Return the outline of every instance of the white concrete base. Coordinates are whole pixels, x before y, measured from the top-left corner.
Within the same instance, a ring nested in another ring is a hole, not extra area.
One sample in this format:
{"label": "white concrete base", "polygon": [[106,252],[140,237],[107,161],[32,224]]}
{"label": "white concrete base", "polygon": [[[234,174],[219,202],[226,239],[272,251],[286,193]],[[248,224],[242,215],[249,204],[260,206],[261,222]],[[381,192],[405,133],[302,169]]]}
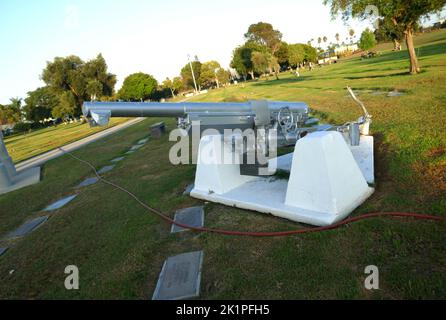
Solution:
{"label": "white concrete base", "polygon": [[7,185],[0,185],[0,194],[4,194],[18,189],[38,183],[40,180],[40,167],[35,167],[24,170],[17,171],[16,175],[11,178],[11,183]]}
{"label": "white concrete base", "polygon": [[[315,132],[297,142],[292,160],[289,181],[278,179],[274,177],[249,177],[240,175],[237,164],[221,164],[209,162],[209,157],[220,152],[214,150],[221,145],[222,136],[208,136],[203,138],[200,143],[195,187],[191,192],[191,196],[200,199],[219,203],[230,206],[267,213],[294,221],[320,226],[330,225],[343,219],[362,203],[373,193],[374,189],[369,187],[359,166],[347,144],[341,134],[337,132]],[[225,146],[226,153],[230,147]]]}
{"label": "white concrete base", "polygon": [[[373,151],[374,141],[373,136],[360,136],[360,146],[353,146],[349,145],[349,147],[357,164],[359,167],[364,177],[369,184],[375,184],[374,169],[374,149]],[[289,153],[281,156],[277,158],[277,169],[287,172],[291,172],[291,166],[293,158],[293,153]]]}

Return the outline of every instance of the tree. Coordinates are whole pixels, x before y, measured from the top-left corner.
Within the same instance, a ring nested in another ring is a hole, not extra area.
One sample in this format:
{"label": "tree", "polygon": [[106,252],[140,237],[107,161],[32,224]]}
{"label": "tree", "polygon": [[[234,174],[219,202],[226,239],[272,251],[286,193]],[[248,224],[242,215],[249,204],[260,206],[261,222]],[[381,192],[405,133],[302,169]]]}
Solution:
{"label": "tree", "polygon": [[200,76],[199,81],[202,85],[206,87],[210,87],[215,84],[215,85],[219,86],[219,82],[217,76],[217,72],[220,68],[221,70],[221,65],[216,61],[210,61],[202,64],[201,68],[201,72]]}
{"label": "tree", "polygon": [[305,58],[305,51],[304,46],[306,45],[300,44],[291,44],[293,45],[289,45],[289,63],[291,67],[295,68],[299,66],[299,64],[304,62]]}
{"label": "tree", "polygon": [[304,60],[307,62],[316,62],[317,60],[317,55],[318,57],[317,51],[314,47],[307,45],[303,45],[304,53]]}
{"label": "tree", "polygon": [[[394,50],[401,50],[401,46],[400,42],[404,39],[404,30],[399,26],[395,26],[393,22],[389,19],[380,19],[378,23],[379,27],[374,31],[375,37],[378,42],[388,41],[392,41],[394,44]],[[418,25],[417,28],[418,30]]]}
{"label": "tree", "polygon": [[[53,62],[47,62],[47,66],[43,71],[41,77],[51,91],[66,103],[73,103],[73,106],[67,106],[61,109],[71,113],[63,116],[77,115],[81,113],[81,108],[84,101],[105,96],[109,96],[113,95],[116,82],[116,76],[107,72],[107,66],[105,61],[100,53],[96,58],[85,63],[78,57],[73,55],[66,57],[56,57]],[[66,93],[71,93],[71,97]]]}
{"label": "tree", "polygon": [[277,61],[281,67],[281,68],[285,69],[289,67],[289,57],[290,59],[289,45],[285,42],[282,41],[280,46],[277,52],[276,53]]}
{"label": "tree", "polygon": [[158,86],[156,79],[151,75],[140,72],[129,75],[126,77],[121,88],[118,93],[119,98],[124,100],[131,101],[143,101],[149,99],[156,90]]}
{"label": "tree", "polygon": [[340,37],[339,33],[336,33],[335,38],[338,44],[339,44],[340,38]]}
{"label": "tree", "polygon": [[41,87],[33,91],[27,93],[28,97],[25,100],[24,112],[27,120],[35,122],[38,122],[50,117],[54,108],[57,107],[60,101],[57,95],[53,93],[49,87]]}
{"label": "tree", "polygon": [[179,93],[184,86],[183,82],[181,77],[174,77],[173,81],[172,81],[174,92]]}
{"label": "tree", "polygon": [[267,69],[270,65],[270,56],[268,56],[268,54],[256,51],[255,50],[252,54],[252,61],[254,73],[255,72],[259,74],[266,74]]}
{"label": "tree", "polygon": [[280,31],[274,29],[272,25],[268,23],[262,22],[258,22],[260,23],[253,24],[248,28],[248,32],[245,35],[245,40],[255,42],[261,45],[268,47],[274,56],[281,44],[282,34]]}
{"label": "tree", "polygon": [[340,13],[343,13],[344,20],[352,17],[366,18],[371,14],[365,10],[368,6],[372,5],[377,8],[381,17],[385,19],[390,19],[396,27],[402,28],[409,54],[410,64],[410,74],[420,73],[420,69],[413,42],[414,27],[420,19],[426,17],[430,14],[440,12],[446,4],[446,0],[414,0],[410,1],[404,0],[324,0],[324,4],[330,5],[332,15],[335,16]]}
{"label": "tree", "polygon": [[59,118],[64,119],[71,116],[75,115],[76,111],[76,98],[74,94],[70,91],[65,91],[59,95],[59,104],[54,107],[52,111],[52,115],[56,118]]}
{"label": "tree", "polygon": [[230,73],[226,70],[222,68],[221,68],[216,71],[217,86],[221,85],[225,85],[229,83],[230,75]]}
{"label": "tree", "polygon": [[252,56],[253,52],[267,52],[270,50],[265,46],[252,41],[247,41],[244,45],[237,47],[234,51],[232,60],[230,65],[233,68],[246,79],[246,75],[250,73],[251,79],[255,79],[255,74],[254,67],[252,61]]}
{"label": "tree", "polygon": [[[182,80],[184,84],[187,89],[194,88],[194,82],[192,73],[190,65],[190,63],[187,63],[181,70],[181,74]],[[201,85],[200,80],[202,63],[196,59],[192,62],[191,62],[194,73],[195,80],[197,84],[199,92],[201,89]]]}
{"label": "tree", "polygon": [[234,48],[232,59],[230,63],[230,67],[236,70],[238,74],[242,76],[246,82],[247,75],[252,68],[251,56],[251,52],[244,46],[240,46],[235,49]]}
{"label": "tree", "polygon": [[324,36],[323,39],[324,43],[326,43],[328,39],[327,36]]}
{"label": "tree", "polygon": [[9,104],[4,106],[0,105],[0,120],[1,124],[12,123],[16,123],[21,121],[22,119],[22,99],[18,98],[12,98],[10,99],[11,103]]}
{"label": "tree", "polygon": [[162,87],[169,89],[173,98],[175,98],[175,94],[179,92],[183,86],[183,85],[182,81],[180,77],[176,77],[172,80],[168,78],[165,79],[162,84]]}
{"label": "tree", "polygon": [[163,81],[162,86],[163,87],[169,89],[171,92],[172,98],[175,98],[175,93],[173,87],[173,81],[168,78],[167,78]]}
{"label": "tree", "polygon": [[369,29],[368,28],[362,32],[361,37],[359,42],[359,46],[362,50],[366,51],[374,47],[376,44],[377,43],[375,37],[374,33]]}

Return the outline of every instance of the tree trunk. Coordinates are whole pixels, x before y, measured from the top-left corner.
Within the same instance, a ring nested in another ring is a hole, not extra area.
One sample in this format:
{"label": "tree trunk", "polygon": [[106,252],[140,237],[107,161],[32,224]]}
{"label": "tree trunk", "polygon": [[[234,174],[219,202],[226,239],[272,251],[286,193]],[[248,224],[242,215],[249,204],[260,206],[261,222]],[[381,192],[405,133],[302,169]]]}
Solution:
{"label": "tree trunk", "polygon": [[418,61],[415,50],[413,42],[413,30],[414,29],[410,28],[404,32],[405,36],[406,43],[410,58],[410,73],[412,74],[416,74],[420,72],[420,67],[419,69]]}
{"label": "tree trunk", "polygon": [[248,73],[251,75],[251,80],[255,80],[254,76],[254,72],[252,71]]}
{"label": "tree trunk", "polygon": [[172,96],[172,98],[175,98],[175,96],[174,92],[172,88],[170,88]]}

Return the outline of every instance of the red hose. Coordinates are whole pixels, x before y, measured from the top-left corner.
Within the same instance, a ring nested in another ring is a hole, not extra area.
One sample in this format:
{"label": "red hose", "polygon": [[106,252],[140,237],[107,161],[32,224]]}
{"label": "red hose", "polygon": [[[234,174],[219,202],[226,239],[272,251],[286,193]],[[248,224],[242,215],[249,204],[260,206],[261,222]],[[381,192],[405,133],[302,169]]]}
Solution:
{"label": "red hose", "polygon": [[273,232],[258,232],[236,231],[227,230],[202,227],[196,227],[174,221],[174,220],[160,211],[151,207],[140,200],[135,194],[124,188],[114,183],[107,180],[100,176],[94,166],[90,163],[77,157],[70,153],[59,148],[61,150],[77,160],[88,165],[92,169],[99,180],[116,188],[126,193],[135,200],[143,207],[149,211],[155,214],[168,223],[187,229],[200,232],[207,232],[225,235],[259,237],[278,237],[317,232],[332,230],[348,224],[362,220],[378,217],[386,216],[399,217],[408,217],[439,222],[446,222],[446,217],[414,213],[392,212],[380,212],[363,214],[359,216],[348,218],[344,220],[328,226],[308,228],[305,228],[296,230]]}
{"label": "red hose", "polygon": [[365,214],[355,217],[351,217],[337,223],[328,226],[309,228],[305,228],[296,230],[273,232],[257,232],[231,231],[219,229],[194,227],[179,223],[164,215],[161,217],[166,221],[172,224],[174,224],[183,228],[190,229],[195,231],[216,233],[226,235],[261,237],[278,237],[317,232],[332,230],[351,223],[371,218],[382,216],[410,217],[419,219],[430,220],[441,222],[445,222],[446,218],[437,216],[413,213],[391,212],[380,212],[376,213],[371,213]]}

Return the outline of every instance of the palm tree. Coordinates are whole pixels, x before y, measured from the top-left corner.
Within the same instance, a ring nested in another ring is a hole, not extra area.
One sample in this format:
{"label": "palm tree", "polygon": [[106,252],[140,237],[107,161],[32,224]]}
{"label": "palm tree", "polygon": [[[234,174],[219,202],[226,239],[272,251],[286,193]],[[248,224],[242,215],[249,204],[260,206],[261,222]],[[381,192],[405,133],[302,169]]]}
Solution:
{"label": "palm tree", "polygon": [[11,103],[8,105],[10,114],[10,118],[11,122],[18,122],[21,120],[22,114],[22,109],[21,111],[22,105],[22,99],[17,97],[15,98],[10,98]]}
{"label": "palm tree", "polygon": [[340,38],[340,37],[339,33],[336,33],[335,37],[338,44],[339,44]]}
{"label": "palm tree", "polygon": [[9,104],[4,106],[0,105],[0,124],[12,123],[16,123],[20,121],[22,118],[22,109],[21,111],[22,103],[22,99],[16,98],[12,98],[10,99],[11,103]]}

